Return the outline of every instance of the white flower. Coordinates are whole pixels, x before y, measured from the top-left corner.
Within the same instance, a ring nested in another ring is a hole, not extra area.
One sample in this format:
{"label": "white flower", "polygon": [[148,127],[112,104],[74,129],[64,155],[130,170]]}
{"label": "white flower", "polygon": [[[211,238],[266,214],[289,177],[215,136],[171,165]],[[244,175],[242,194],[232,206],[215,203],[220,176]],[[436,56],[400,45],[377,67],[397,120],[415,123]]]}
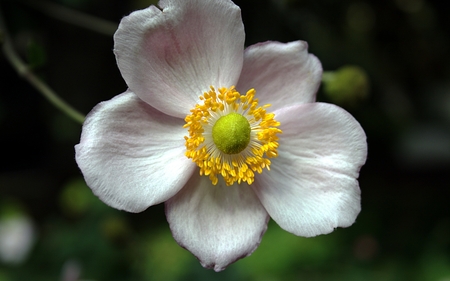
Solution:
{"label": "white flower", "polygon": [[129,88],[126,92],[96,106],[86,118],[80,142],[76,147],[76,159],[87,183],[98,197],[112,207],[132,212],[140,212],[153,205],[165,202],[167,219],[176,241],[195,255],[205,267],[220,271],[233,262],[252,253],[259,244],[270,216],[284,229],[294,234],[308,237],[331,232],[334,228],[351,226],[360,210],[360,192],[357,180],[360,168],[366,160],[367,149],[365,133],[357,122],[349,113],[334,105],[315,102],[315,95],[321,81],[322,68],[318,58],[307,53],[307,43],[300,41],[288,43],[267,42],[251,46],[244,51],[244,30],[239,8],[228,0],[161,0],[158,7],[153,6],[133,13],[123,19],[114,37],[116,57],[119,69]]}
{"label": "white flower", "polygon": [[20,264],[26,259],[34,243],[36,234],[32,221],[27,217],[23,215],[0,219],[0,260],[9,264]]}

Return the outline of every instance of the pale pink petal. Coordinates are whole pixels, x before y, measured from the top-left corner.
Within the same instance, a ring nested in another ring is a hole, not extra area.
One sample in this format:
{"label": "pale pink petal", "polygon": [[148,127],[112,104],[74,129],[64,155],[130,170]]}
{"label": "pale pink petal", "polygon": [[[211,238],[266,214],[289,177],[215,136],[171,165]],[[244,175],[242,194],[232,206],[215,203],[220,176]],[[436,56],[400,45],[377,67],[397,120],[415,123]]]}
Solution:
{"label": "pale pink petal", "polygon": [[222,87],[229,87],[236,84],[242,67],[245,34],[239,8],[228,0],[213,1],[209,0],[164,0],[159,3],[161,10],[154,6],[133,13],[122,19],[114,38],[115,43],[114,50],[120,71],[129,88],[142,99],[157,109],[167,114],[178,117],[185,117],[193,106],[199,101],[198,97],[208,90],[211,85],[217,88]]}
{"label": "pale pink petal", "polygon": [[315,101],[317,91],[321,83],[322,69],[320,61],[313,55],[308,53],[308,46],[306,42],[301,41],[287,43],[271,42],[260,43],[249,47],[245,50],[243,70],[237,86],[237,90],[243,93],[252,88],[256,89],[256,96],[262,104],[272,103],[271,109],[274,110],[288,105],[292,105],[300,103],[310,103]]}
{"label": "pale pink petal", "polygon": [[174,237],[179,244],[194,254],[205,268],[212,268],[216,271],[221,271],[232,262],[249,255],[256,249],[267,227],[269,216],[250,187],[246,184],[227,186],[220,179],[218,185],[214,186],[207,176],[193,176],[186,186],[175,196],[166,202],[166,215]]}
{"label": "pale pink petal", "polygon": [[335,227],[347,227],[353,224],[360,210],[360,191],[357,179],[361,167],[365,162],[367,154],[367,146],[365,134],[358,122],[346,111],[334,105],[321,103],[312,103],[285,108],[275,112],[276,119],[280,121],[283,132],[280,136],[279,145],[279,157],[273,158],[270,172],[264,172],[255,178],[255,182],[252,186],[271,217],[284,229],[297,235],[308,237],[331,232]]}
{"label": "pale pink petal", "polygon": [[150,206],[160,203],[171,197],[183,187],[193,172],[196,166],[185,155],[184,136],[187,130],[183,128],[184,120],[166,115],[156,110],[138,98],[134,93],[126,92],[108,101],[100,103],[89,113],[83,126],[80,144],[75,146],[77,163],[83,174],[87,184],[99,198],[107,204],[115,208],[133,212],[143,211]]}

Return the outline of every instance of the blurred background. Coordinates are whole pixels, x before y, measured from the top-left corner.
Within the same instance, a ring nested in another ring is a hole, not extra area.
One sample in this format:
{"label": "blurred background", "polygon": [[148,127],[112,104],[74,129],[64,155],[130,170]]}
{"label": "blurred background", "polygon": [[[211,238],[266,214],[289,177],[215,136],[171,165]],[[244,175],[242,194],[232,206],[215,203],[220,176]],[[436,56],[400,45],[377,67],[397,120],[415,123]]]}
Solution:
{"label": "blurred background", "polygon": [[[271,222],[260,246],[251,256],[237,262],[220,273],[203,269],[194,256],[177,245],[170,233],[161,204],[139,214],[130,214],[112,209],[99,201],[85,184],[74,160],[74,146],[79,140],[81,125],[57,110],[28,83],[20,77],[4,56],[0,56],[0,242],[0,281],[47,280],[77,281],[204,280],[308,280],[450,281],[450,18],[444,0],[235,0],[241,8],[246,31],[246,45],[268,40],[282,41],[306,40],[310,51],[320,59],[326,72],[317,100],[337,104],[350,112],[362,125],[368,137],[369,157],[361,171],[362,211],[354,225],[346,229],[338,229],[329,235],[306,239],[287,233]],[[112,35],[121,18],[132,11],[157,3],[149,0],[92,0],[14,1],[0,0],[0,6],[15,49],[36,74],[72,106],[86,114],[98,103],[123,92],[126,88],[115,62]],[[104,25],[90,23],[91,18],[83,18],[88,28],[79,23],[69,22],[80,13],[108,21]]]}

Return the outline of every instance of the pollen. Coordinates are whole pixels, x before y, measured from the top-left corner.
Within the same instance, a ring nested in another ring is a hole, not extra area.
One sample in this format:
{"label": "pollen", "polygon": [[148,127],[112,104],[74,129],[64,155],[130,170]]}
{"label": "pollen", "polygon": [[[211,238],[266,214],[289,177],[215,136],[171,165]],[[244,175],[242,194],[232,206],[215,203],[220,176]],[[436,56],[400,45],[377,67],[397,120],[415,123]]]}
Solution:
{"label": "pollen", "polygon": [[250,185],[254,182],[255,173],[262,173],[264,169],[270,170],[271,158],[278,157],[278,135],[283,132],[278,128],[281,124],[274,119],[275,115],[266,111],[270,104],[259,106],[255,95],[256,91],[252,88],[243,96],[234,87],[214,89],[211,85],[209,91],[200,96],[200,100],[185,118],[186,123],[183,127],[188,128],[189,136],[185,136],[186,156],[196,163],[200,169],[200,175],[208,176],[214,186],[218,183],[220,175],[227,185],[245,182]]}

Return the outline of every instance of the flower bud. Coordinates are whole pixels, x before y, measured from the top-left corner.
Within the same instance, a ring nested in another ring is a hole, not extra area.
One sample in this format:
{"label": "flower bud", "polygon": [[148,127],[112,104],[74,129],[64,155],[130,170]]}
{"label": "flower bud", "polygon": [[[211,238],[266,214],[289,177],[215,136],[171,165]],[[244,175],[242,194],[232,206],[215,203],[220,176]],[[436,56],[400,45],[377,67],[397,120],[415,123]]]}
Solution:
{"label": "flower bud", "polygon": [[324,86],[324,93],[332,102],[341,105],[347,105],[354,106],[369,95],[369,80],[365,70],[357,66],[347,65],[335,71],[324,72],[322,79]]}

